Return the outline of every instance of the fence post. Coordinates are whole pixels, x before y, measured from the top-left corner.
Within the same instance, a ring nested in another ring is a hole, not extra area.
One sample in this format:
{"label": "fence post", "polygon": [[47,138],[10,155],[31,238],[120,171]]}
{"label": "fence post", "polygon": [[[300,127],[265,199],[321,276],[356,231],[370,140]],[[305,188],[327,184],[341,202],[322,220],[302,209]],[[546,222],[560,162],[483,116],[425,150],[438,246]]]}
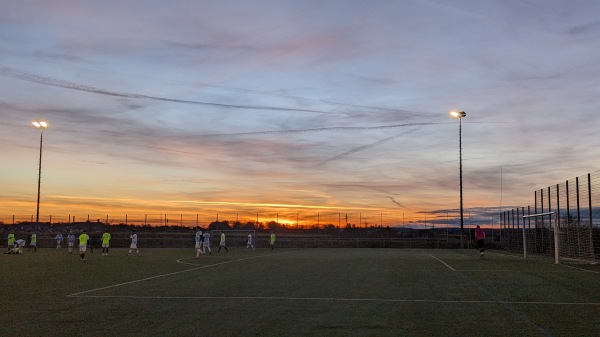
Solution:
{"label": "fence post", "polygon": [[593,238],[593,217],[592,206],[591,179],[591,175],[592,174],[588,173],[588,200],[589,220],[590,240],[591,254],[592,258],[595,258],[595,254]]}
{"label": "fence post", "polygon": [[581,224],[580,203],[580,198],[579,181],[579,177],[576,177],[576,191],[577,211],[577,222],[576,231],[577,239],[577,243],[580,248],[581,245],[580,241],[581,239]]}
{"label": "fence post", "polygon": [[577,222],[579,228],[581,220],[580,215],[580,198],[579,181],[579,177],[576,177],[576,192],[577,210]]}
{"label": "fence post", "polygon": [[515,222],[514,213],[514,209],[511,209],[511,220],[512,224],[510,234],[510,245],[512,248],[512,242],[514,238]]}
{"label": "fence post", "polygon": [[556,215],[558,222],[559,228],[560,226],[560,185],[558,184],[556,184],[556,193],[557,203],[556,210],[557,208]]}
{"label": "fence post", "polygon": [[522,228],[523,246],[523,252],[524,258],[527,258],[527,244],[525,228],[525,219],[523,218],[524,214],[524,207],[522,207],[521,210],[522,210],[521,215],[522,215],[520,219],[522,220]]}
{"label": "fence post", "polygon": [[565,192],[567,196],[567,229],[569,226],[570,221],[571,223],[571,209],[569,199],[569,180],[565,181]]}

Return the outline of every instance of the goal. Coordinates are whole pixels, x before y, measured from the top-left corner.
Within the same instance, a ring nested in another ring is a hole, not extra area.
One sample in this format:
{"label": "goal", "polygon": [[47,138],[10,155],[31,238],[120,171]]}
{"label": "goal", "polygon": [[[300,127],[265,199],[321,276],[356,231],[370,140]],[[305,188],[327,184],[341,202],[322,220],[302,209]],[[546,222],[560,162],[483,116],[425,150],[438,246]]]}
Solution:
{"label": "goal", "polygon": [[220,241],[220,234],[224,233],[226,237],[226,245],[229,247],[236,247],[234,246],[246,247],[248,239],[248,234],[252,235],[254,247],[256,247],[256,230],[211,230],[210,232],[212,245],[218,245]]}
{"label": "goal", "polygon": [[[558,233],[558,229],[556,215],[554,212],[548,212],[544,213],[541,213],[522,216],[523,220],[522,234],[523,240],[523,254],[525,259],[527,256],[528,242],[530,242],[529,246],[532,246],[536,253],[544,253],[548,250],[553,250],[556,264],[560,264],[560,241]],[[525,220],[529,220],[533,219],[535,226],[532,233],[531,224],[529,221],[529,228],[527,228]],[[532,244],[530,241],[533,239]]]}
{"label": "goal", "polygon": [[567,216],[563,218],[559,219],[556,212],[548,212],[521,216],[523,220],[522,234],[523,238],[523,254],[526,259],[528,251],[540,254],[546,254],[553,253],[556,265],[562,261],[572,263],[589,263],[594,261],[594,248],[591,228],[588,224],[575,221]]}

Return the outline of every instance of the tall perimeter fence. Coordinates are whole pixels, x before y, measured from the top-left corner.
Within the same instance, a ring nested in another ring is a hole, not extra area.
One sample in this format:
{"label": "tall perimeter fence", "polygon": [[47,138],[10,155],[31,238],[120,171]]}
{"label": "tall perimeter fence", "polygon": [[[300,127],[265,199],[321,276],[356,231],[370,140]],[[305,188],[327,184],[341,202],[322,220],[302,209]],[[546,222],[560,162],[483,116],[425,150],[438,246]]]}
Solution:
{"label": "tall perimeter fence", "polygon": [[526,254],[537,254],[553,256],[557,256],[564,261],[582,261],[595,263],[600,262],[600,170],[534,191],[534,202],[533,206],[518,207],[503,211],[500,215],[500,243],[502,248]]}

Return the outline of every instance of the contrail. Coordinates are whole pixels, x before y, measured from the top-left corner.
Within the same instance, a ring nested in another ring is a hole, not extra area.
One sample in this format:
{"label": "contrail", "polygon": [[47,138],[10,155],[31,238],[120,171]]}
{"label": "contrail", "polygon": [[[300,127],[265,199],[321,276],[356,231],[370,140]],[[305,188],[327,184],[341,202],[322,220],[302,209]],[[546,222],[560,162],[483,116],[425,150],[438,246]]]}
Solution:
{"label": "contrail", "polygon": [[329,162],[349,155],[358,152],[372,148],[376,146],[387,142],[399,137],[410,133],[416,130],[418,128],[414,128],[404,132],[391,136],[369,144],[352,149],[333,157],[320,162],[313,167],[321,166]]}
{"label": "contrail", "polygon": [[399,128],[411,126],[418,126],[440,124],[449,124],[447,123],[407,123],[403,124],[384,125],[374,126],[363,126],[353,127],[349,126],[331,127],[300,129],[280,130],[260,131],[250,132],[228,133],[208,134],[204,134],[200,136],[207,137],[232,136],[257,135],[277,134],[288,133],[318,132],[325,131],[345,131],[368,130],[384,129]]}
{"label": "contrail", "polygon": [[389,198],[393,203],[402,208],[407,209],[408,209],[407,207],[399,203],[393,198],[389,196],[386,197]]}
{"label": "contrail", "polygon": [[21,71],[10,67],[0,66],[0,75],[15,78],[21,80],[50,86],[63,88],[103,95],[115,97],[119,97],[137,99],[143,99],[157,101],[177,103],[220,107],[224,108],[239,109],[271,110],[276,111],[285,111],[306,112],[324,114],[330,114],[330,112],[315,110],[281,107],[228,104],[178,99],[130,93],[111,91],[95,87],[66,81],[47,77]]}

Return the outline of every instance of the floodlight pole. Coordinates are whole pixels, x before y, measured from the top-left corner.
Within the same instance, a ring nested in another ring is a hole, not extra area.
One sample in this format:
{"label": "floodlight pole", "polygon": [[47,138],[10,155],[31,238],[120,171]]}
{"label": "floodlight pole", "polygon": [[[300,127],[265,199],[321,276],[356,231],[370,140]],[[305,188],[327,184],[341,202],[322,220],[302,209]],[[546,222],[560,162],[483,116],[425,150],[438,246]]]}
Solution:
{"label": "floodlight pole", "polygon": [[461,249],[464,248],[463,230],[464,228],[464,218],[463,195],[463,181],[462,158],[462,118],[467,116],[464,111],[458,112],[454,111],[450,113],[454,117],[459,119],[459,175],[460,197],[460,237]]}
{"label": "floodlight pole", "polygon": [[40,122],[35,122],[31,123],[37,128],[40,129],[40,147],[39,156],[38,179],[37,199],[36,212],[36,224],[39,225],[39,208],[40,202],[41,180],[41,169],[42,157],[43,135],[43,130],[47,127],[47,123],[42,121]]}

